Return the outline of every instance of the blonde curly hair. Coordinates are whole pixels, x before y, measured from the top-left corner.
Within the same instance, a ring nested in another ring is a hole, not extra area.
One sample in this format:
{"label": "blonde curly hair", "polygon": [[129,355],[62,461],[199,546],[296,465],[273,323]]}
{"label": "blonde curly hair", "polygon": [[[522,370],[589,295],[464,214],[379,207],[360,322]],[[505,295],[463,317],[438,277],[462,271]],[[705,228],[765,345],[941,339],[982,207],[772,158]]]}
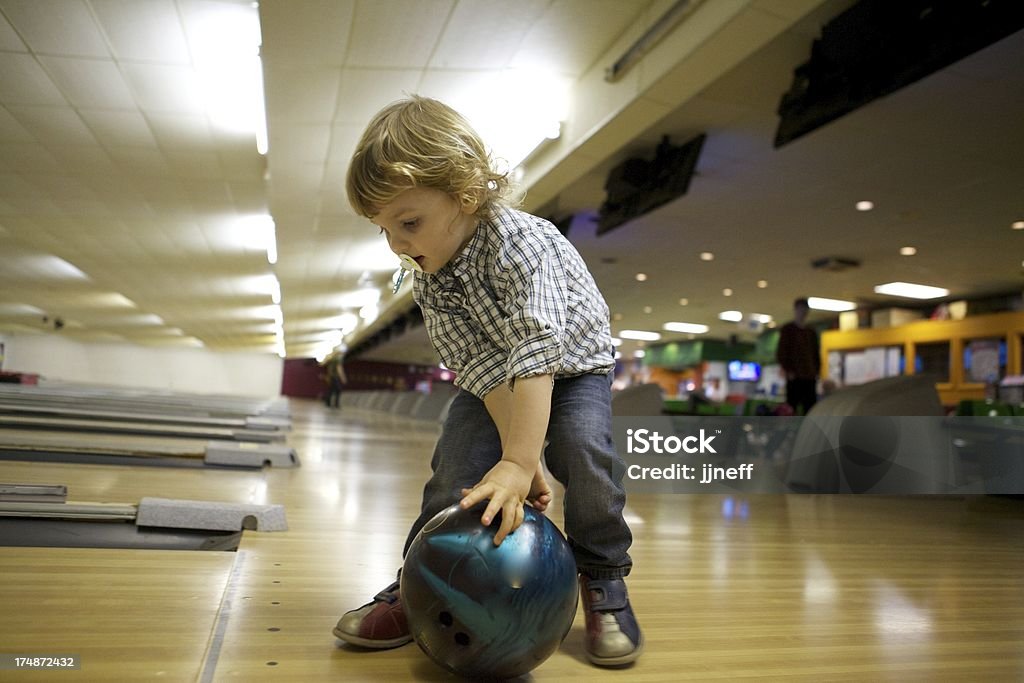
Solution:
{"label": "blonde curly hair", "polygon": [[461,204],[475,205],[477,213],[490,214],[498,205],[507,205],[511,190],[508,174],[497,172],[482,140],[464,117],[446,104],[430,98],[414,95],[388,105],[373,117],[356,146],[348,171],[346,185],[349,201],[357,214],[371,218],[403,191],[415,187],[426,187],[443,191]]}

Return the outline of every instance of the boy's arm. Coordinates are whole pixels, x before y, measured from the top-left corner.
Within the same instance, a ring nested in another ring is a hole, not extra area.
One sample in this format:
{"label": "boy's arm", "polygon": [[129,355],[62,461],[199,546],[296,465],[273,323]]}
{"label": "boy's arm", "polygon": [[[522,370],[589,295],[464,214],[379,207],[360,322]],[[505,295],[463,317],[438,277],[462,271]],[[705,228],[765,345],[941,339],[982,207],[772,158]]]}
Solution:
{"label": "boy's arm", "polygon": [[514,391],[510,391],[503,383],[485,396],[484,402],[498,429],[503,449],[502,459],[461,500],[462,508],[469,508],[487,498],[489,502],[481,521],[487,526],[498,512],[502,511],[502,521],[494,539],[495,545],[499,545],[509,533],[520,525],[524,517],[523,506],[538,468],[549,421],[553,378],[550,374],[516,378]]}

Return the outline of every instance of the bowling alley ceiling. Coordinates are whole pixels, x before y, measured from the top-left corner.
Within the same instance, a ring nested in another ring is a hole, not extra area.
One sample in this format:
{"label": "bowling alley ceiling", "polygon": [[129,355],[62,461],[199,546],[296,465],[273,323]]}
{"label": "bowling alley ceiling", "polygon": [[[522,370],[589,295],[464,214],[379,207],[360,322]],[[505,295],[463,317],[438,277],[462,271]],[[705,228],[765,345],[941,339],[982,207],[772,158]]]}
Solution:
{"label": "bowling alley ceiling", "polygon": [[[709,325],[709,336],[754,338],[754,313],[785,322],[794,296],[823,296],[875,307],[921,305],[873,292],[879,283],[905,281],[948,288],[948,299],[975,298],[1024,290],[1024,220],[1024,31],[1011,36],[776,150],[773,146],[779,102],[824,24],[853,3],[827,0],[522,0],[265,0],[259,3],[204,0],[0,0],[0,333],[57,333],[74,339],[314,356],[341,340],[358,343],[413,306],[407,286],[394,295],[389,284],[398,263],[369,222],[354,215],[344,195],[344,175],[355,139],[376,109],[411,92],[433,96],[466,110],[504,114],[504,129],[519,128],[545,102],[565,98],[559,138],[541,143],[516,170],[527,209],[562,222],[594,273],[614,315],[613,333],[628,329],[662,332],[671,321]],[[664,135],[679,144],[701,133],[708,136],[686,195],[598,237],[594,224],[609,171],[628,157],[650,157]],[[605,80],[606,71],[659,20],[679,9],[660,40],[619,79]],[[376,357],[427,363],[432,357],[421,328],[375,349]],[[250,82],[252,64],[261,75],[265,106],[245,109],[261,79]],[[845,271],[811,266],[828,256],[859,262]],[[257,151],[255,130],[266,116],[267,153]],[[740,323],[719,320],[726,309],[743,313]],[[557,87],[534,102],[548,80]]]}

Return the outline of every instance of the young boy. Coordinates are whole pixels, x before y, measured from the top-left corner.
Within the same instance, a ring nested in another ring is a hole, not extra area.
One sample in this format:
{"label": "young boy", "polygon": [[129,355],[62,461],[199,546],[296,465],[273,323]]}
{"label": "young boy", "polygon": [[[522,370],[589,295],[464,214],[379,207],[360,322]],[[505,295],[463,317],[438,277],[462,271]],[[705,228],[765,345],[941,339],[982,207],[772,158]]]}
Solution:
{"label": "young boy", "polygon": [[[614,367],[607,306],[579,254],[551,223],[507,206],[508,178],[494,171],[482,141],[460,114],[436,100],[415,96],[388,106],[374,117],[356,148],[347,177],[348,198],[357,212],[379,225],[392,250],[415,272],[414,297],[422,310],[429,336],[444,365],[455,371],[459,391],[450,408],[431,462],[433,475],[425,487],[420,515],[407,537],[405,551],[425,523],[441,510],[459,501],[467,508],[487,499],[481,521],[487,526],[501,511],[501,522],[494,541],[497,545],[522,522],[525,501],[543,511],[552,499],[540,462],[542,450],[551,473],[565,486],[565,530],[577,562],[587,629],[586,650],[592,663],[611,666],[633,662],[644,646],[623,579],[631,570],[631,533],[622,515],[625,497],[620,478],[624,468],[611,439],[610,382]],[[373,601],[344,615],[333,630],[338,639],[367,648],[391,648],[410,642],[397,580],[378,594]]]}

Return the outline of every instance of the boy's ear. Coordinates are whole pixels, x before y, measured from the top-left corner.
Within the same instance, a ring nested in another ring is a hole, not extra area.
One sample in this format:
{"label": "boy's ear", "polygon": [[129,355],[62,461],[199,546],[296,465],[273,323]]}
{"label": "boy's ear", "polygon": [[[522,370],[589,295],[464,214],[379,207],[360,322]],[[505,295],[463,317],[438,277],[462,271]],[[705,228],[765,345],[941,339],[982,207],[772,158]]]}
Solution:
{"label": "boy's ear", "polygon": [[468,192],[461,194],[459,199],[461,208],[464,213],[471,214],[475,213],[479,207],[480,203],[479,198]]}

